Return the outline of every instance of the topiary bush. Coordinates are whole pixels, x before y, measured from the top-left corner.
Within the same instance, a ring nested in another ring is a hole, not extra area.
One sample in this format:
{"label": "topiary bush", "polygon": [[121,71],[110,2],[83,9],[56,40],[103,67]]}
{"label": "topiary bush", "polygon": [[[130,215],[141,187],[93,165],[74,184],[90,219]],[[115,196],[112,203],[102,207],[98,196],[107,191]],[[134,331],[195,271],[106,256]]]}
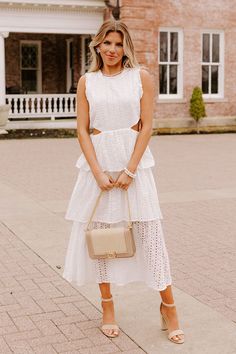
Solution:
{"label": "topiary bush", "polygon": [[199,133],[199,121],[204,117],[206,117],[205,106],[202,95],[202,91],[200,87],[194,87],[192,95],[190,101],[190,112],[191,116],[195,119],[197,126],[197,133]]}

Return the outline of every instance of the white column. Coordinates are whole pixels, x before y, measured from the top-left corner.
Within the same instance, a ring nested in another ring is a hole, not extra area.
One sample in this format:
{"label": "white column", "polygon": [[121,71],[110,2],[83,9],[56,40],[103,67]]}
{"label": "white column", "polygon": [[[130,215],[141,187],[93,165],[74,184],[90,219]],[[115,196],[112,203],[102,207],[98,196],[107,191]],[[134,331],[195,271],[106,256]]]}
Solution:
{"label": "white column", "polygon": [[9,33],[7,32],[0,32],[0,105],[4,105],[5,103],[6,84],[5,71],[5,41],[4,39],[8,37]]}

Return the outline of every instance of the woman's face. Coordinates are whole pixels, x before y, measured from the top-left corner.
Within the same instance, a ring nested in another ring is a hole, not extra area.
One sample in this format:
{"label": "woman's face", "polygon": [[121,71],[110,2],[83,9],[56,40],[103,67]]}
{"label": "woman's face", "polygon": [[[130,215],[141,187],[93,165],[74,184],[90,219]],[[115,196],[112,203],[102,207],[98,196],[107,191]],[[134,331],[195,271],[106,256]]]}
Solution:
{"label": "woman's face", "polygon": [[121,62],[124,54],[123,45],[123,39],[121,33],[117,32],[110,32],[99,45],[100,52],[101,58],[102,56],[103,64],[110,66],[115,66]]}

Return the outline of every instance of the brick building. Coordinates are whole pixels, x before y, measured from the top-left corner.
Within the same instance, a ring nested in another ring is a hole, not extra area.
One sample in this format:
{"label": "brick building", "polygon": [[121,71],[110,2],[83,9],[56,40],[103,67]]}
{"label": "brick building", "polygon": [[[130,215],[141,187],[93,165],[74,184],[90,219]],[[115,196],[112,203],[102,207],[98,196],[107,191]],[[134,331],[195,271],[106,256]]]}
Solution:
{"label": "brick building", "polygon": [[228,117],[233,119],[224,120],[229,124],[236,124],[236,20],[236,8],[233,0],[207,0],[195,2],[186,0],[122,0],[121,17],[128,25],[131,30],[140,62],[148,66],[155,77],[157,90],[156,99],[156,118],[164,121],[178,118],[187,120],[189,116],[189,102],[194,85],[202,88],[208,119],[216,117]]}
{"label": "brick building", "polygon": [[[224,117],[227,124],[236,124],[236,25],[235,21],[236,9],[233,5],[233,0],[200,1],[196,3],[186,0],[120,0],[120,17],[129,27],[133,38],[139,62],[148,67],[154,76],[156,84],[156,95],[155,126],[175,125],[183,122],[190,125],[192,121],[189,114],[189,103],[193,88],[197,86],[202,88],[208,119],[213,121],[217,117]],[[11,5],[6,1],[0,1],[0,13],[1,19],[0,34],[9,33],[5,41],[6,63],[6,88],[8,94],[35,95],[43,94],[50,98],[49,94],[59,94],[63,95],[73,93],[80,75],[86,71],[88,64],[88,44],[90,36],[94,33],[103,20],[111,15],[111,11],[107,10],[103,0],[91,1],[50,0],[46,2],[42,0],[15,1],[11,1]],[[19,22],[9,24],[9,19],[5,18],[5,24],[1,21],[5,10],[5,16],[11,11]],[[23,12],[26,19],[25,27],[19,24]],[[116,1],[110,0],[111,4],[115,5]],[[49,104],[48,98],[45,98],[47,105]],[[53,15],[53,26],[50,22]],[[42,98],[39,105],[43,105]]]}

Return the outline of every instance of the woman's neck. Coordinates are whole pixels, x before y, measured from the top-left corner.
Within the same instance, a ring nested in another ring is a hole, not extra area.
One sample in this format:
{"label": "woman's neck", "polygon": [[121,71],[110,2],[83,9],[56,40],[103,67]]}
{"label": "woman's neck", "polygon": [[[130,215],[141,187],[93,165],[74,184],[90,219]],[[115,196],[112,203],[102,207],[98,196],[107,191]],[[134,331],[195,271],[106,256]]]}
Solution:
{"label": "woman's neck", "polygon": [[103,66],[101,69],[101,71],[104,75],[111,76],[118,74],[122,72],[124,68],[124,67],[120,65],[118,66],[113,66],[115,67],[107,66]]}

